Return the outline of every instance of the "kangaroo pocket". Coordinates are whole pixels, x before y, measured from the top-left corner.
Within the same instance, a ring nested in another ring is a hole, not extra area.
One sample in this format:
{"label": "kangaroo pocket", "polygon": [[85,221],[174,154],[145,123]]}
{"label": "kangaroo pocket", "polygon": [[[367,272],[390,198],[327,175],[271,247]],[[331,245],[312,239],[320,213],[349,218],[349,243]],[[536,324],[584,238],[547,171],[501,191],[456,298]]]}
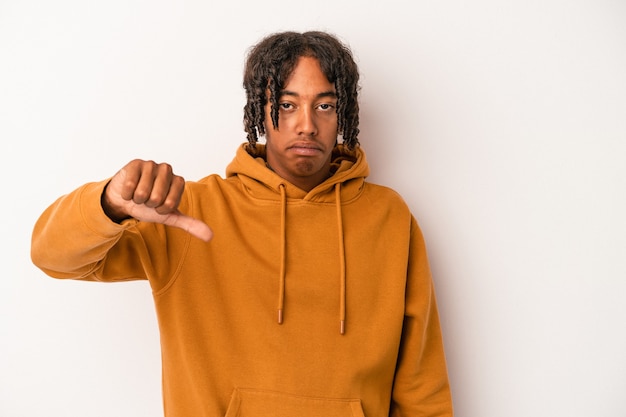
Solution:
{"label": "kangaroo pocket", "polygon": [[299,396],[270,391],[247,389],[235,389],[232,395],[230,403],[225,417],[326,417],[364,417],[360,399],[324,398]]}

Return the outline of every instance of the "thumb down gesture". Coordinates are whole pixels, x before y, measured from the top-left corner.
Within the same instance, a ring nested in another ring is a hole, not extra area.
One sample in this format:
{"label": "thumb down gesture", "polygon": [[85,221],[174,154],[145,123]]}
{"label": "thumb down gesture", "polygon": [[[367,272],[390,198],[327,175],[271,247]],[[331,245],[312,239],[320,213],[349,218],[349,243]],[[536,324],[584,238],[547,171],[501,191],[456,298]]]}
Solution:
{"label": "thumb down gesture", "polygon": [[185,180],[180,176],[174,174],[171,166],[166,163],[158,163],[136,159],[130,162],[114,175],[103,193],[101,204],[107,216],[117,223],[130,217],[145,222],[159,223],[183,229],[201,240],[208,241],[212,238],[213,233],[209,226],[200,220],[193,218],[181,213],[178,209],[185,185]]}

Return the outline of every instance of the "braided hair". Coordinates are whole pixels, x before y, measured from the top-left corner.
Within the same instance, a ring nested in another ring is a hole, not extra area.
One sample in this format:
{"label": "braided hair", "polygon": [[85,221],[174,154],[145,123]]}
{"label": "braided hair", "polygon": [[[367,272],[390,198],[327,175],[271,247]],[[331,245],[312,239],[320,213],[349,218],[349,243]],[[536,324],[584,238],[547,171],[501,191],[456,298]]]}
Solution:
{"label": "braided hair", "polygon": [[254,149],[259,137],[265,135],[265,114],[264,107],[269,100],[271,107],[270,118],[275,129],[278,125],[278,98],[281,91],[295,67],[300,57],[313,57],[319,61],[322,71],[330,83],[334,84],[338,101],[337,111],[338,121],[338,133],[342,134],[344,146],[351,150],[358,146],[359,120],[358,90],[359,72],[349,48],[332,35],[324,32],[312,31],[301,33],[289,31],[269,35],[263,39],[249,51],[245,65],[243,84],[246,94],[247,101],[244,107],[244,127],[246,132],[250,151]]}

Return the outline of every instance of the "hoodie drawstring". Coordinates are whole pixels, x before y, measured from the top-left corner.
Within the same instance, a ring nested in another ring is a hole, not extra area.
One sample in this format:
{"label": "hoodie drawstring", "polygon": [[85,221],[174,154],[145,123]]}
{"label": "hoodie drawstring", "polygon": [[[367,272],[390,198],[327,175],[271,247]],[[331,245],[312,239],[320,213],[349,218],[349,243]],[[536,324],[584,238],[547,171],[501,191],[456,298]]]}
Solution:
{"label": "hoodie drawstring", "polygon": [[346,303],[346,276],[345,253],[343,229],[340,192],[341,184],[337,183],[335,186],[335,190],[337,217],[337,221],[339,240],[338,238],[339,247],[340,277],[340,299],[339,304],[340,334],[345,334]]}
{"label": "hoodie drawstring", "polygon": [[284,300],[285,292],[286,259],[286,192],[284,183],[279,185],[281,196],[281,226],[280,233],[281,231],[280,244],[280,267],[279,284],[278,307],[278,325],[283,323]]}
{"label": "hoodie drawstring", "polygon": [[[346,265],[344,239],[341,204],[341,183],[335,184],[335,192],[339,253],[339,277],[340,281],[339,308],[340,334],[345,334],[346,309]],[[281,195],[280,232],[280,261],[278,307],[278,324],[283,324],[286,270],[286,215],[287,199],[285,185],[280,183],[279,187]]]}

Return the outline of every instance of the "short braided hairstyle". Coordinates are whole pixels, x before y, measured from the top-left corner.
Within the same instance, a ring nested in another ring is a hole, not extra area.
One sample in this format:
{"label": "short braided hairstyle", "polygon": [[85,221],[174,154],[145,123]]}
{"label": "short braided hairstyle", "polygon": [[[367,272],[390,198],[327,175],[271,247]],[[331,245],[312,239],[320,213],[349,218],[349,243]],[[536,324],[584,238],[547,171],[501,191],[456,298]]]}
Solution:
{"label": "short braided hairstyle", "polygon": [[271,34],[250,49],[245,64],[243,84],[246,94],[247,101],[244,107],[244,126],[249,144],[249,148],[254,149],[259,137],[265,135],[265,114],[264,107],[268,101],[267,90],[271,107],[271,117],[274,128],[278,127],[278,96],[294,69],[300,57],[312,57],[318,60],[322,70],[329,82],[334,84],[337,96],[338,133],[342,135],[344,145],[352,151],[358,144],[359,105],[358,101],[359,83],[359,71],[349,48],[331,34],[319,31],[310,31],[302,33],[288,31]]}

